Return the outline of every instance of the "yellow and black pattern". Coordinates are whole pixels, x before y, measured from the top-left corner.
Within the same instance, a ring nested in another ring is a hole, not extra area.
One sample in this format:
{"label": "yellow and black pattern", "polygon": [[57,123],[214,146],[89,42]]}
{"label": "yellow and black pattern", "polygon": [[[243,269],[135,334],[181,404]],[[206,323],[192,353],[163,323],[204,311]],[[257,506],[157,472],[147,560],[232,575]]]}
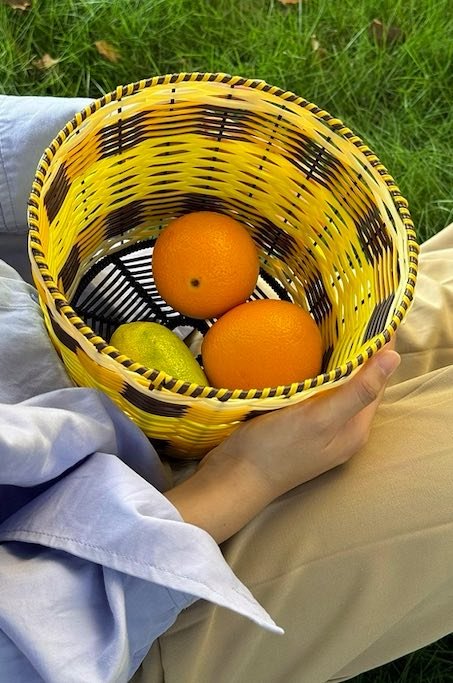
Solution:
{"label": "yellow and black pattern", "polygon": [[[50,336],[75,383],[104,390],[161,448],[181,458],[200,457],[248,418],[302,400],[345,380],[391,338],[411,305],[416,281],[419,249],[406,200],[374,153],[340,121],[303,99],[263,82],[224,74],[184,73],[157,77],[118,88],[78,113],[55,138],[40,160],[29,202],[29,250],[33,273]],[[186,319],[160,299],[152,278],[151,253],[158,234],[174,216],[201,209],[218,211],[234,216],[247,227],[260,253],[261,275],[253,298],[272,296],[293,300],[311,313],[321,330],[325,348],[322,374],[293,385],[246,391],[192,385],[132,361],[108,343],[113,329],[122,322],[141,319],[157,320],[172,328],[187,326],[204,334],[212,322]]]}

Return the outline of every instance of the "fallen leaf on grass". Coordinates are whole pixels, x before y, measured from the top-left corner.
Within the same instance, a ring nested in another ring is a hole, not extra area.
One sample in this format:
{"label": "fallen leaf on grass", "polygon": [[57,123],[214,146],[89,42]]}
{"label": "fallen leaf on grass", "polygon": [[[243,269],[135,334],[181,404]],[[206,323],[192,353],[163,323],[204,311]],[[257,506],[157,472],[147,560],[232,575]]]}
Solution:
{"label": "fallen leaf on grass", "polygon": [[49,54],[45,53],[40,59],[33,61],[33,66],[40,70],[48,70],[57,64],[62,60],[52,58]]}
{"label": "fallen leaf on grass", "polygon": [[119,51],[114,48],[111,44],[103,40],[101,40],[94,43],[99,54],[109,61],[114,63],[118,61],[121,57]]}
{"label": "fallen leaf on grass", "polygon": [[303,1],[301,0],[279,0],[280,3],[285,5],[290,4],[299,4]]}
{"label": "fallen leaf on grass", "polygon": [[19,10],[24,11],[30,8],[31,6],[31,0],[0,0],[5,4],[7,4],[13,8]]}
{"label": "fallen leaf on grass", "polygon": [[385,25],[379,19],[374,18],[369,27],[369,34],[376,44],[381,47],[392,46],[397,43],[402,41],[404,37],[402,30],[398,27],[394,25]]}
{"label": "fallen leaf on grass", "polygon": [[327,50],[321,46],[315,34],[314,33],[311,37],[311,44],[312,50],[315,55],[321,59],[327,56]]}

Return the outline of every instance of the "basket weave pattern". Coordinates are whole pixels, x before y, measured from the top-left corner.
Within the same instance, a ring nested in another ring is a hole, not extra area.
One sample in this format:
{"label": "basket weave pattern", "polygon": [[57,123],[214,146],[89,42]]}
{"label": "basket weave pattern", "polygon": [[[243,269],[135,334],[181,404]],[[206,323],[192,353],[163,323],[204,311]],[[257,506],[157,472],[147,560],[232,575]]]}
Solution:
{"label": "basket weave pattern", "polygon": [[[40,159],[29,204],[29,248],[32,270],[49,333],[74,383],[104,390],[162,450],[181,458],[200,457],[245,420],[257,414],[295,403],[344,381],[390,339],[411,306],[416,280],[419,249],[407,204],[379,159],[342,123],[301,98],[262,82],[219,74],[192,74],[166,75],[122,87],[91,104],[66,125]],[[261,275],[254,297],[273,296],[293,300],[312,314],[322,333],[325,350],[322,374],[298,384],[246,391],[194,386],[151,368],[145,368],[120,353],[107,342],[115,327],[125,321],[149,319],[174,327],[198,328],[202,335],[213,321],[193,321],[181,316],[160,299],[152,280],[151,253],[156,237],[172,217],[200,209],[224,212],[238,219],[247,227],[259,250]]]}

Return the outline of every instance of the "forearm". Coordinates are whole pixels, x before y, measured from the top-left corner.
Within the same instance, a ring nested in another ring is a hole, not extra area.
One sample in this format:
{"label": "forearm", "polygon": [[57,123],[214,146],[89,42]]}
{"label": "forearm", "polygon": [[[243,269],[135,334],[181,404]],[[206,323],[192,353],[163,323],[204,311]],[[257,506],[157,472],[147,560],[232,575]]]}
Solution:
{"label": "forearm", "polygon": [[177,509],[184,520],[205,530],[219,543],[229,538],[242,528],[275,498],[270,489],[247,462],[218,460],[208,458],[191,477],[164,494]]}

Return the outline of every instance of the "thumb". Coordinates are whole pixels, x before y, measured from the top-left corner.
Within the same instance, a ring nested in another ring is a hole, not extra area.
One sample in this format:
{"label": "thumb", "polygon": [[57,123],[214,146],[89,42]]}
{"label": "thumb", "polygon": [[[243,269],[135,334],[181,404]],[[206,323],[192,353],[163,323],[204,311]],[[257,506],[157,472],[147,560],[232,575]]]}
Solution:
{"label": "thumb", "polygon": [[397,368],[401,361],[399,354],[395,351],[388,349],[383,349],[377,353],[374,357],[367,361],[357,374],[348,382],[338,389],[336,393],[337,406],[336,409],[339,421],[346,422],[359,412],[376,400],[391,375]]}
{"label": "thumb", "polygon": [[401,360],[399,353],[394,350],[384,348],[376,354],[375,358],[375,362],[379,365],[387,380],[392,374],[393,374],[400,364]]}

